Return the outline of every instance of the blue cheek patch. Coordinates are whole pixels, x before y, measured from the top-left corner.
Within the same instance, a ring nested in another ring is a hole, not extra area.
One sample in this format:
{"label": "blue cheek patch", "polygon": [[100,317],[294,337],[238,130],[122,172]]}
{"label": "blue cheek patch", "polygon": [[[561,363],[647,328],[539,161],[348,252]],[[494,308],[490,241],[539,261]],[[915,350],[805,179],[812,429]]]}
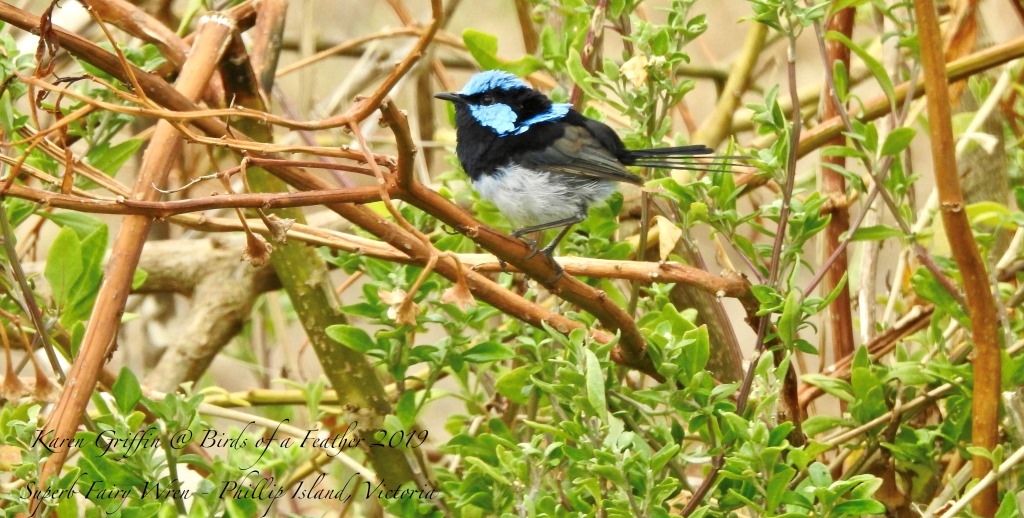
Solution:
{"label": "blue cheek patch", "polygon": [[506,104],[498,103],[490,105],[471,105],[470,109],[473,116],[480,124],[489,127],[501,136],[516,132],[517,128],[515,124],[518,115]]}

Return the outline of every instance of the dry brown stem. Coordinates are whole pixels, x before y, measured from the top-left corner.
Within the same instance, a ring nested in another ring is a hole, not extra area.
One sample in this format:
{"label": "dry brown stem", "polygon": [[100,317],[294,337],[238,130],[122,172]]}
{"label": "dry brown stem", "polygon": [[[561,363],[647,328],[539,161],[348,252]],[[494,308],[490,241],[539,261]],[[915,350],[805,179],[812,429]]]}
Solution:
{"label": "dry brown stem", "polygon": [[[849,285],[841,286],[848,271],[847,251],[843,248],[827,271],[822,289],[825,294],[831,293],[838,288],[840,292],[828,309],[827,316],[832,346],[832,356],[835,360],[852,356],[854,351],[853,314]],[[831,211],[831,217],[822,237],[822,258],[829,258],[839,248],[842,237],[850,228],[850,216],[848,208],[838,202]],[[822,158],[821,177],[821,189],[829,199],[842,200],[846,198],[846,182],[842,174],[828,164],[841,168],[845,167],[846,159],[842,156],[831,156]],[[841,63],[845,70],[850,70],[850,49],[839,40],[831,39],[825,42],[828,61],[826,74],[830,74],[835,62]],[[827,24],[826,29],[840,32],[848,38],[853,34],[854,8],[845,8],[832,15]],[[834,101],[837,95],[833,90],[824,95],[822,119],[827,120],[837,116],[847,107],[837,105]],[[846,145],[846,136],[838,136],[827,144],[838,146]],[[834,81],[826,81],[825,88],[831,90],[834,86]],[[845,401],[839,404],[845,410]]]}

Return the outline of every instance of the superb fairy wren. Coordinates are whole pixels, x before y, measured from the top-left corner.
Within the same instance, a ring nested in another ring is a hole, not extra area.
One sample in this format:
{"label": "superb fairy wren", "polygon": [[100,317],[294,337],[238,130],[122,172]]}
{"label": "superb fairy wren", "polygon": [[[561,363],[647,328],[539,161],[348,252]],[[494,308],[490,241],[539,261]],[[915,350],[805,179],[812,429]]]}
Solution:
{"label": "superb fairy wren", "polygon": [[[585,219],[591,205],[606,198],[616,190],[616,181],[639,185],[643,180],[627,170],[626,166],[690,169],[695,167],[686,161],[694,156],[713,153],[713,149],[700,145],[634,150],[627,149],[613,129],[572,109],[570,104],[554,103],[544,94],[531,88],[519,78],[507,72],[491,70],[475,74],[460,92],[439,93],[434,96],[455,104],[457,139],[457,155],[475,190],[485,199],[491,202],[518,228],[511,236],[520,237],[527,233],[561,227],[560,231],[540,252],[547,256],[555,268],[561,270],[551,257],[556,246],[573,225]],[[536,243],[531,243],[534,255],[538,251]]]}

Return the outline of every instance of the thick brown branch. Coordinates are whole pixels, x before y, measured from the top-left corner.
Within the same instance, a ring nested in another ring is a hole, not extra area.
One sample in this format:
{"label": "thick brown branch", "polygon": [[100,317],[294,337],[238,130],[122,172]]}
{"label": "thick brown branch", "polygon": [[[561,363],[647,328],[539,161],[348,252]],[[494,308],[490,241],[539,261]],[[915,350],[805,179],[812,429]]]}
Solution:
{"label": "thick brown branch", "polygon": [[128,33],[158,47],[163,55],[177,68],[181,67],[185,61],[189,46],[168,27],[138,7],[124,0],[91,0],[90,3],[94,10],[106,21],[113,24]]}
{"label": "thick brown branch", "polygon": [[[952,130],[949,91],[947,84],[942,40],[934,4],[931,0],[914,0],[914,8],[917,18],[931,137],[931,145],[936,187],[938,191],[942,220],[951,251],[962,277],[975,345],[972,426],[972,440],[975,445],[991,452],[999,443],[999,397],[1001,378],[1001,364],[998,316],[987,273],[967,216],[955,155],[955,143]],[[985,489],[973,503],[973,511],[982,516],[993,516],[998,508],[998,487],[993,484]],[[973,458],[973,474],[976,479],[983,479],[992,469],[991,457],[976,454]]]}

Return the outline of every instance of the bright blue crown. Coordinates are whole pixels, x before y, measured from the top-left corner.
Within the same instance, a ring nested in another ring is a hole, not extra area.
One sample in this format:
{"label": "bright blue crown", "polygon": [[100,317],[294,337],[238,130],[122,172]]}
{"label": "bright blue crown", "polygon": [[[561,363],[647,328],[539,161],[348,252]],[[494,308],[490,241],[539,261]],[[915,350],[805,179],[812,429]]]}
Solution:
{"label": "bright blue crown", "polygon": [[479,94],[491,90],[498,89],[508,91],[519,89],[529,89],[528,85],[518,77],[508,72],[497,70],[488,70],[473,75],[459,94],[466,95],[470,95]]}

